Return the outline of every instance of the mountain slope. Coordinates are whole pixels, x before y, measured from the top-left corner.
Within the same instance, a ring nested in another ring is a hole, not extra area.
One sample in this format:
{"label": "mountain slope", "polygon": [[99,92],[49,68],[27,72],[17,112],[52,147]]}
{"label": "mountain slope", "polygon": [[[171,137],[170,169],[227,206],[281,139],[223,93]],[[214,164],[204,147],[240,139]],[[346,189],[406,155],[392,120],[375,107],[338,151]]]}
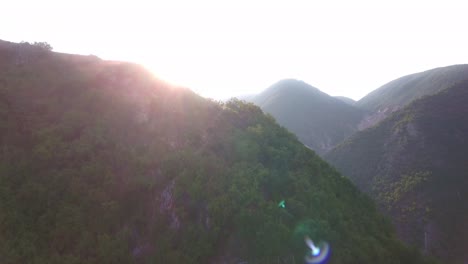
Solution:
{"label": "mountain slope", "polygon": [[463,81],[435,95],[416,100],[407,107],[397,112],[374,127],[358,133],[326,155],[326,159],[360,188],[373,196],[386,213],[391,215],[396,226],[399,236],[408,242],[426,250],[430,254],[437,256],[449,263],[466,263],[468,259],[466,248],[468,248],[468,230],[465,225],[468,221],[468,192],[468,159],[465,152],[468,147],[468,108],[466,104],[468,97],[468,81]]}
{"label": "mountain slope", "polygon": [[357,124],[362,117],[364,112],[328,95],[313,87],[301,81],[289,79],[280,81],[273,85],[263,92],[251,99],[251,101],[262,108],[262,110],[272,115],[277,121],[281,125],[287,128],[297,136],[299,140],[319,154],[323,154],[357,130]]}
{"label": "mountain slope", "polygon": [[[417,252],[405,248],[397,241],[387,220],[378,214],[371,200],[291,135],[253,105],[235,101],[219,104],[204,99],[185,89],[174,87],[156,79],[140,66],[127,63],[103,61],[91,56],[76,56],[49,52],[38,47],[0,42],[0,255],[3,263],[237,263],[299,263],[307,252],[303,236],[330,242],[333,253],[329,263],[424,263]],[[285,201],[286,208],[276,206],[281,199]]]}
{"label": "mountain slope", "polygon": [[334,96],[334,98],[335,98],[342,101],[343,102],[347,103],[349,105],[353,105],[357,102],[356,101],[350,98],[342,96]]}
{"label": "mountain slope", "polygon": [[437,68],[422,72],[405,76],[392,81],[373,91],[354,104],[360,108],[371,112],[360,124],[361,130],[371,126],[382,120],[393,112],[404,107],[416,99],[426,95],[434,94],[447,88],[458,82],[468,79],[468,65],[454,65],[452,66]]}

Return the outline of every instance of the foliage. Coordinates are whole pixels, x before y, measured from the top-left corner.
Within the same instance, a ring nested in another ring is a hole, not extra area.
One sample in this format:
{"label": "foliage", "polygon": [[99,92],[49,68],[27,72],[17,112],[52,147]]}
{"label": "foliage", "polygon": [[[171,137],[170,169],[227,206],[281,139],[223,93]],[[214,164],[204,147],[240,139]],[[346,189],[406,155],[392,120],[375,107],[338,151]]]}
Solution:
{"label": "foliage", "polygon": [[[171,86],[158,80],[137,65],[103,61],[92,58],[51,53],[19,66],[14,64],[14,58],[7,53],[0,56],[0,149],[0,252],[2,263],[206,263],[214,262],[285,263],[301,262],[305,252],[304,235],[329,242],[334,250],[330,263],[423,263],[422,257],[396,241],[390,223],[377,212],[372,201],[315,154],[304,146],[287,130],[277,125],[272,117],[264,114],[258,107],[235,100],[224,103],[214,103],[199,97],[188,90]],[[278,208],[277,202],[286,200],[286,208]]]}
{"label": "foliage", "polygon": [[468,209],[466,205],[468,182],[465,176],[468,169],[465,151],[468,147],[466,136],[468,132],[468,109],[465,104],[468,97],[468,82],[464,81],[450,87],[443,91],[431,96],[427,96],[415,101],[405,108],[398,111],[374,127],[363,131],[353,136],[346,142],[327,154],[325,158],[359,187],[375,198],[385,213],[391,216],[399,235],[406,242],[423,249],[428,253],[452,263],[461,263],[466,262],[465,250],[468,246],[468,235],[465,226],[468,221]]}
{"label": "foliage", "polygon": [[31,44],[29,42],[25,42],[23,41],[19,44],[24,45],[31,45],[40,49],[46,51],[52,51],[53,49],[53,48],[49,43],[45,42],[34,42]]}
{"label": "foliage", "polygon": [[32,45],[40,48],[44,50],[51,51],[53,49],[51,45],[49,43],[45,42],[34,42]]}
{"label": "foliage", "polygon": [[383,200],[383,203],[390,208],[399,202],[403,197],[411,192],[417,191],[415,189],[426,181],[427,181],[430,174],[431,173],[426,171],[424,172],[418,172],[411,174],[406,175],[402,175],[400,179],[396,181],[387,183],[378,183],[377,186],[384,186],[385,190],[375,190],[374,192],[378,194],[379,200]]}

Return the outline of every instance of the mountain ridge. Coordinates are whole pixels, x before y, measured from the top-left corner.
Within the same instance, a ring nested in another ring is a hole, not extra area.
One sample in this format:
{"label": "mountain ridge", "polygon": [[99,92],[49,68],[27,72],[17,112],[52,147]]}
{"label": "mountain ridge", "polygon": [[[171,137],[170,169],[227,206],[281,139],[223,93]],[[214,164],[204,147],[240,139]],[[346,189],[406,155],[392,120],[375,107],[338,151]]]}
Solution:
{"label": "mountain ridge", "polygon": [[334,98],[338,99],[350,105],[353,105],[357,102],[353,99],[348,97],[342,96],[334,96]]}
{"label": "mountain ridge", "polygon": [[431,254],[451,263],[465,263],[468,259],[464,251],[468,243],[468,233],[464,232],[464,225],[468,220],[468,207],[460,202],[468,199],[464,191],[468,186],[468,180],[464,177],[468,162],[463,154],[468,145],[464,135],[468,134],[468,113],[465,103],[468,98],[468,81],[463,81],[432,95],[427,95],[414,101],[404,108],[397,111],[373,127],[357,133],[325,155],[325,159],[333,165],[344,175],[350,178],[359,188],[372,196],[386,214],[390,215],[396,225],[399,237]]}
{"label": "mountain ridge", "polygon": [[356,106],[369,112],[359,125],[359,129],[362,130],[376,124],[387,117],[393,112],[404,107],[416,99],[421,98],[422,96],[434,94],[447,88],[458,82],[468,79],[468,64],[460,64],[436,68],[417,73],[407,75],[391,81],[371,92],[355,103]]}

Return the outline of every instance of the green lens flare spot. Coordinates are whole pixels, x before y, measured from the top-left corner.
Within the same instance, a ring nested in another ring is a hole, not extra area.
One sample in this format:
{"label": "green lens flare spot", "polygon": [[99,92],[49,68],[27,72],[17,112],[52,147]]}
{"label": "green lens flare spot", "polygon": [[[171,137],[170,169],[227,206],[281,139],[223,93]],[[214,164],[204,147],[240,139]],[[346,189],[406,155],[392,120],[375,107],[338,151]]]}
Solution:
{"label": "green lens flare spot", "polygon": [[279,202],[278,205],[279,208],[285,208],[285,200],[283,200]]}

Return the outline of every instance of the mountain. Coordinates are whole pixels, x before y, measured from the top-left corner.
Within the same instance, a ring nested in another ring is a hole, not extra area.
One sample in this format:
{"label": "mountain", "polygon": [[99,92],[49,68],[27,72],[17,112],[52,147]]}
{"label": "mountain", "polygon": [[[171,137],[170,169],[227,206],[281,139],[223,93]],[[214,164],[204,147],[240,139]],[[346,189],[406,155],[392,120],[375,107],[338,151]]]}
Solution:
{"label": "mountain", "polygon": [[310,252],[303,240],[307,235],[316,242],[328,241],[332,251],[329,263],[427,263],[416,250],[406,248],[397,240],[388,220],[378,213],[372,201],[313,152],[305,147],[292,135],[254,105],[235,100],[219,103],[204,99],[187,89],[172,86],[158,79],[139,65],[121,62],[100,60],[94,56],[83,56],[55,53],[36,45],[0,42],[0,255],[3,263],[220,263],[299,263]]}
{"label": "mountain", "polygon": [[325,153],[357,130],[357,125],[363,116],[365,112],[360,110],[326,94],[304,82],[292,79],[287,79],[278,82],[251,99],[252,102],[260,107],[264,111],[272,115],[277,121],[281,125],[285,127],[295,134],[301,142],[321,155]]}
{"label": "mountain", "polygon": [[353,105],[357,102],[356,101],[350,98],[342,96],[334,96],[334,98],[335,98],[342,101],[343,102],[348,104],[349,105]]}
{"label": "mountain", "polygon": [[468,221],[468,173],[468,159],[466,153],[468,146],[468,108],[466,103],[468,99],[468,81],[462,81],[434,95],[421,98],[395,113],[377,125],[356,134],[327,154],[325,158],[360,188],[374,198],[385,213],[391,216],[396,227],[399,237],[408,243],[412,244],[441,259],[446,263],[468,263],[468,230],[466,225]]}
{"label": "mountain", "polygon": [[387,117],[393,112],[404,107],[416,99],[421,98],[422,96],[434,94],[447,88],[458,82],[468,79],[468,65],[454,65],[452,66],[437,68],[422,72],[405,76],[392,81],[375,90],[356,102],[356,106],[369,112],[359,125],[360,130],[361,130],[376,124]]}

